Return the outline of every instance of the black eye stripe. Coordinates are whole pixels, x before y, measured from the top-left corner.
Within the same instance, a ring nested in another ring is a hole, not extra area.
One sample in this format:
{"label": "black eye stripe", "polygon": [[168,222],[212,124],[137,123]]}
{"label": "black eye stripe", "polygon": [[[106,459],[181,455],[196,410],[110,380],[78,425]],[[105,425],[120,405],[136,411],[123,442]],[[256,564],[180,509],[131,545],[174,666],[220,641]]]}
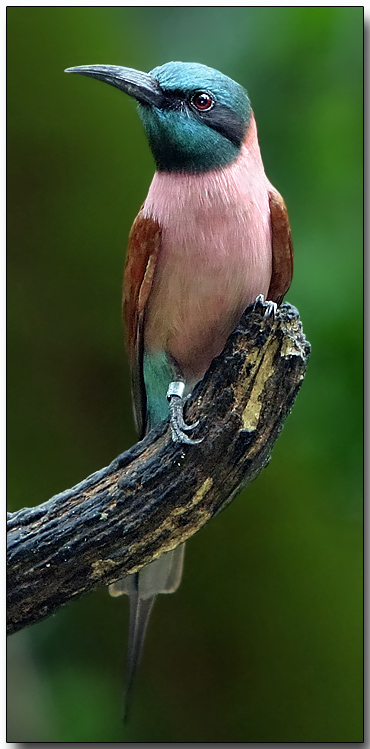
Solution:
{"label": "black eye stripe", "polygon": [[[185,94],[182,90],[163,91],[164,98],[162,108],[175,110],[187,107],[190,113],[209,127],[217,131],[238,147],[240,147],[250,120],[250,116],[245,120],[234,111],[227,106],[218,102],[213,97],[209,92],[200,90]],[[198,94],[206,94],[212,98],[212,105],[207,109],[199,109],[192,103],[192,99]]]}
{"label": "black eye stripe", "polygon": [[246,122],[236,113],[223,104],[215,103],[210,109],[201,111],[192,106],[192,114],[209,127],[217,131],[237,146],[240,147],[244,137],[250,118]]}

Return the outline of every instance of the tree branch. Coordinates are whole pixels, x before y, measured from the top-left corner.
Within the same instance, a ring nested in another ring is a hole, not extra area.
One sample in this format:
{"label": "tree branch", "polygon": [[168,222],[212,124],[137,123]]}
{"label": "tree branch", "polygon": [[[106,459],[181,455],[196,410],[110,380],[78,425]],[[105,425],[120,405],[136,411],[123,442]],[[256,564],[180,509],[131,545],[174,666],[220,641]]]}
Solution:
{"label": "tree branch", "polygon": [[31,509],[25,508],[8,516],[8,632],[12,633],[48,616],[73,598],[112,582],[137,569],[190,537],[212,517],[227,505],[239,490],[255,478],[269,460],[273,445],[291,409],[305,374],[310,347],[303,334],[297,310],[289,304],[282,304],[274,318],[264,318],[266,305],[259,303],[247,309],[238,328],[230,337],[223,352],[213,363],[202,381],[196,387],[187,406],[187,420],[201,419],[196,436],[205,437],[199,445],[179,445],[171,440],[167,420],[151,431],[146,438],[118,457],[107,467],[93,474],[74,487]]}

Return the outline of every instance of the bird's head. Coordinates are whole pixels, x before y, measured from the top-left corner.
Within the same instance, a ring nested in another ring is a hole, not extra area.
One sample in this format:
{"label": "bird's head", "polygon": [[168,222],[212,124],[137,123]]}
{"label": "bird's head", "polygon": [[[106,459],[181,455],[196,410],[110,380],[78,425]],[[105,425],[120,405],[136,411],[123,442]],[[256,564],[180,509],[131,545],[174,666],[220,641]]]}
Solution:
{"label": "bird's head", "polygon": [[144,126],[157,167],[161,171],[188,172],[202,172],[226,166],[237,158],[251,117],[251,109],[248,95],[244,88],[224,74],[202,64],[177,62],[169,62],[146,73],[119,66],[95,65],[70,68],[65,72],[77,73],[102,80],[124,91],[139,102],[138,111]]}

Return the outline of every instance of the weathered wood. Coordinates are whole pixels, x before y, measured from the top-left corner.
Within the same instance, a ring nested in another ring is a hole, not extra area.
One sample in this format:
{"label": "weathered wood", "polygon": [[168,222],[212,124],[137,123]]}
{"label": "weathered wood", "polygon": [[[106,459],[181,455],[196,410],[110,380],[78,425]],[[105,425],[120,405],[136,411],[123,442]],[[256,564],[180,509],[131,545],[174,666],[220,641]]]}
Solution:
{"label": "weathered wood", "polygon": [[25,508],[10,515],[8,521],[8,632],[12,633],[51,614],[73,598],[112,582],[133,571],[190,537],[227,504],[240,489],[256,477],[269,460],[273,445],[293,404],[305,374],[310,347],[303,334],[297,310],[287,303],[280,307],[275,318],[264,318],[266,306],[260,303],[247,309],[237,330],[231,335],[223,352],[213,363],[189,401],[186,416],[188,420],[201,419],[195,435],[205,437],[199,445],[180,445],[172,442],[167,421],[152,430],[146,438],[118,457],[107,467],[93,474],[76,486],[31,509]]}

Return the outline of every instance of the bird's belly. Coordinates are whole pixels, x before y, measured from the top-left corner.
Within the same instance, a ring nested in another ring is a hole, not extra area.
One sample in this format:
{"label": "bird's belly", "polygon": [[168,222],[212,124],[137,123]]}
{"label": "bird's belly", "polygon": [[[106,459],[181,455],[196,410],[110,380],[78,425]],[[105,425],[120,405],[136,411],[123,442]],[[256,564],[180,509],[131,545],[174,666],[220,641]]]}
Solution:
{"label": "bird's belly", "polygon": [[252,302],[259,293],[267,294],[271,276],[271,238],[267,212],[265,222],[258,211],[253,218],[250,211],[235,221],[235,216],[222,215],[214,216],[213,221],[205,226],[202,220],[189,222],[183,232],[167,230],[163,232],[161,251],[146,313],[144,340],[145,350],[149,352],[164,351],[175,359],[186,379],[195,382],[203,376],[214,357],[220,354],[230,333],[235,329],[246,306]]}

